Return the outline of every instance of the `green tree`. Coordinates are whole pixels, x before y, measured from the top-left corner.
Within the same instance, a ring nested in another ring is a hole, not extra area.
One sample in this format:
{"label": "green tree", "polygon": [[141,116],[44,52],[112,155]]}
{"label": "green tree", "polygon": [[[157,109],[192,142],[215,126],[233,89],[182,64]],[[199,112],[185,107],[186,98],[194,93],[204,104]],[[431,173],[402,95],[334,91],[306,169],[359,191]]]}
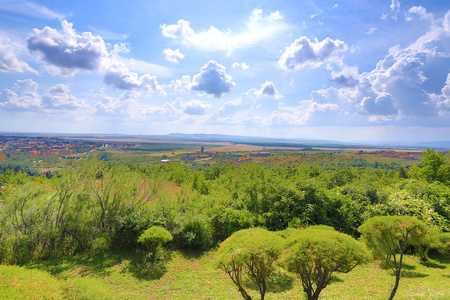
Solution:
{"label": "green tree", "polygon": [[445,232],[447,233],[442,233],[438,234],[436,238],[438,245],[438,251],[447,258],[447,259],[450,263],[450,232]]}
{"label": "green tree", "polygon": [[161,247],[168,242],[172,241],[173,238],[171,233],[163,227],[157,226],[152,226],[143,232],[139,237],[138,242],[144,245],[149,251],[149,259],[151,263],[154,263],[156,259]]}
{"label": "green tree", "polygon": [[348,273],[358,265],[366,262],[370,260],[370,255],[364,244],[345,234],[336,231],[332,228],[327,226],[312,226],[305,229],[297,230],[288,234],[282,257],[282,263],[288,271],[292,272],[299,275],[304,292],[307,294],[308,300],[314,299],[318,299],[322,290],[327,287],[334,272]]}
{"label": "green tree", "polygon": [[247,276],[255,282],[259,288],[261,300],[264,299],[267,288],[267,280],[272,274],[275,268],[274,263],[278,258],[281,253],[284,239],[274,232],[270,232],[261,228],[251,228],[236,232],[223,242],[220,247],[216,261],[218,267],[227,273],[245,300],[251,300],[252,298],[245,289],[244,283],[245,279],[244,276]]}
{"label": "green tree", "polygon": [[403,256],[410,245],[421,245],[424,241],[431,231],[428,225],[424,222],[416,218],[407,216],[382,216],[368,219],[365,223],[361,225],[358,229],[367,245],[373,252],[376,258],[384,258],[387,265],[393,270],[395,277],[395,283],[390,295],[389,299],[393,299],[398,288],[403,264]]}

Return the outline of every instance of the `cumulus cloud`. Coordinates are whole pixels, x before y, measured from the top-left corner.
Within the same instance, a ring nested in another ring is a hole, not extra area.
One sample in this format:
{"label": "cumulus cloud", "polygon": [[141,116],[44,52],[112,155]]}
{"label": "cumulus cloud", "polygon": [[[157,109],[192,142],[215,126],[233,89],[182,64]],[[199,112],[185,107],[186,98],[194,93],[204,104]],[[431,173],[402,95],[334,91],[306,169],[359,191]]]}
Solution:
{"label": "cumulus cloud", "polygon": [[374,115],[390,115],[397,114],[398,110],[394,106],[394,99],[390,94],[386,93],[380,93],[372,97],[367,96],[362,99],[361,104],[362,112],[367,114]]}
{"label": "cumulus cloud", "polygon": [[206,65],[201,68],[200,73],[194,76],[192,80],[191,89],[197,91],[203,91],[216,97],[220,98],[223,95],[221,94],[230,92],[232,88],[234,88],[235,84],[232,80],[231,76],[226,74],[226,68],[214,61],[209,61]]}
{"label": "cumulus cloud", "polygon": [[180,62],[178,60],[184,59],[185,55],[181,53],[179,49],[174,50],[170,49],[164,49],[165,59],[171,62],[176,63]]}
{"label": "cumulus cloud", "polygon": [[337,72],[333,70],[331,73],[332,79],[331,77],[331,82],[333,82],[340,86],[349,87],[353,87],[357,85],[359,81],[358,78],[359,76],[357,67],[349,67],[345,66],[340,72]]}
{"label": "cumulus cloud", "polygon": [[414,15],[415,16],[417,16],[422,20],[427,20],[431,21],[433,19],[433,15],[432,14],[427,12],[425,8],[421,6],[414,6],[409,9],[407,14],[406,15],[406,20],[409,21],[413,20]]}
{"label": "cumulus cloud", "polygon": [[239,62],[235,62],[232,64],[232,68],[235,69],[239,68],[245,71],[246,70],[250,67],[244,62],[240,63]]}
{"label": "cumulus cloud", "polygon": [[185,114],[194,115],[204,115],[207,113],[207,109],[211,106],[210,105],[203,101],[197,100],[192,100],[184,105],[184,112]]}
{"label": "cumulus cloud", "polygon": [[106,96],[96,103],[94,108],[95,110],[95,114],[104,116],[113,117],[122,116],[126,115],[133,114],[133,109],[136,107],[137,99],[141,94],[140,92],[132,91],[125,91],[119,98],[115,98]]}
{"label": "cumulus cloud", "polygon": [[[393,55],[389,55],[379,62],[374,70],[369,73],[362,74],[363,80],[377,93],[389,93],[393,98],[396,106],[401,114],[405,116],[416,116],[427,117],[436,115],[436,110],[432,102],[428,93],[420,86],[426,79],[423,73],[423,67],[426,60],[426,54],[419,52],[406,49],[399,51]],[[391,100],[384,100],[380,103],[391,103]],[[383,95],[382,99],[386,99]]]}
{"label": "cumulus cloud", "polygon": [[72,75],[81,70],[92,71],[99,70],[101,66],[102,60],[108,56],[105,44],[102,38],[98,36],[94,36],[89,32],[85,32],[79,36],[73,28],[73,24],[65,20],[61,22],[62,29],[58,30],[46,26],[43,30],[34,28],[27,39],[28,49],[39,54],[38,55],[44,62],[47,70],[52,73],[64,76]]}
{"label": "cumulus cloud", "polygon": [[74,109],[86,108],[86,105],[83,100],[78,99],[73,95],[71,93],[69,86],[63,84],[59,84],[49,89],[47,93],[42,97],[42,101],[43,107],[51,109],[61,109],[65,110]]}
{"label": "cumulus cloud", "polygon": [[208,123],[221,124],[241,124],[246,122],[251,116],[249,116],[250,111],[254,108],[255,101],[251,98],[244,95],[240,99],[233,101],[228,101],[221,107],[208,119]]}
{"label": "cumulus cloud", "polygon": [[299,102],[299,105],[294,107],[288,106],[281,107],[277,110],[272,113],[269,118],[269,124],[276,125],[305,125],[311,118],[314,114],[323,113],[331,111],[339,111],[340,107],[336,104],[328,103],[318,103],[311,100],[304,100]]}
{"label": "cumulus cloud", "polygon": [[7,89],[0,93],[0,108],[4,108],[14,110],[43,110],[47,111],[56,110],[71,110],[85,108],[87,107],[83,100],[78,99],[72,95],[69,87],[63,84],[59,84],[51,88],[42,96],[38,92],[38,84],[29,78],[24,80],[18,80],[15,84],[12,90]]}
{"label": "cumulus cloud", "polygon": [[147,74],[143,75],[139,77],[137,73],[133,72],[130,72],[128,68],[123,64],[119,62],[117,62],[110,65],[106,70],[104,77],[104,82],[109,85],[119,89],[127,90],[136,89],[149,92],[156,92],[162,95],[166,95],[158,83],[155,76],[151,76]]}
{"label": "cumulus cloud", "polygon": [[12,90],[6,89],[0,94],[0,107],[11,109],[29,110],[34,109],[41,107],[41,100],[39,94],[37,93],[38,85],[37,83],[30,79],[26,79],[24,80],[18,80],[15,84]]}
{"label": "cumulus cloud", "polygon": [[316,39],[313,43],[307,37],[303,36],[294,41],[290,46],[286,48],[278,63],[281,68],[286,71],[299,70],[303,68],[317,68],[327,63],[337,63],[341,62],[343,53],[349,48],[343,41],[327,38],[320,42]]}
{"label": "cumulus cloud", "polygon": [[281,21],[282,17],[277,10],[264,17],[262,9],[255,9],[252,14],[246,27],[242,32],[234,33],[230,29],[222,31],[212,26],[207,30],[196,32],[192,29],[189,22],[185,20],[178,20],[176,24],[167,25],[165,24],[161,25],[161,29],[163,36],[174,39],[186,45],[191,45],[201,50],[214,51],[225,51],[230,54],[234,49],[247,48],[272,37],[287,29],[289,26]]}
{"label": "cumulus cloud", "polygon": [[0,72],[4,72],[11,73],[15,72],[20,73],[27,72],[38,73],[34,69],[30,67],[27,63],[18,59],[17,54],[21,49],[20,45],[16,43],[12,42],[7,38],[0,37]]}
{"label": "cumulus cloud", "polygon": [[259,97],[263,96],[270,97],[277,99],[281,98],[284,96],[280,95],[273,82],[267,81],[266,82],[262,84],[261,88],[259,90],[255,89],[252,89],[248,91],[245,95],[249,96],[252,95]]}

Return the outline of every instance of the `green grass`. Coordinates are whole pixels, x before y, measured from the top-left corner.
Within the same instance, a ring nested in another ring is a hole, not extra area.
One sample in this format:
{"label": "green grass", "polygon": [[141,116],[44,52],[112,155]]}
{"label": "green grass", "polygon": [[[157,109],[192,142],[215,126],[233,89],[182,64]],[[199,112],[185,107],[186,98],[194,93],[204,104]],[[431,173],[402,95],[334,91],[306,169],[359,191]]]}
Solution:
{"label": "green grass", "polygon": [[[241,297],[226,274],[215,268],[214,261],[215,251],[203,253],[173,251],[170,259],[165,265],[157,264],[153,267],[146,266],[141,258],[115,254],[79,255],[67,260],[56,260],[42,261],[20,267],[16,266],[0,266],[0,299],[240,299]],[[421,263],[417,257],[407,256],[404,273],[395,299],[448,299],[450,294],[450,271],[448,262],[440,256],[433,256],[428,263]],[[379,268],[378,263],[374,262],[367,265],[357,267],[349,274],[336,274],[329,286],[322,292],[321,299],[387,299],[394,281],[391,271]],[[269,291],[265,299],[304,299],[298,279],[280,268],[269,284]],[[250,294],[257,300],[258,294],[256,288],[250,285]]]}

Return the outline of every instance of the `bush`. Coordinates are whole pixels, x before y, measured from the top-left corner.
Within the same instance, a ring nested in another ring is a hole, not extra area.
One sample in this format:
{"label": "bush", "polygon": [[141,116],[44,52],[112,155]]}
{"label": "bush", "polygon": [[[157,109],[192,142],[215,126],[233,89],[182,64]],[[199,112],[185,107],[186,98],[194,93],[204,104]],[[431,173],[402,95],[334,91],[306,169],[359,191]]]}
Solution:
{"label": "bush", "polygon": [[173,237],[172,237],[171,233],[164,228],[157,226],[152,226],[141,234],[138,240],[138,242],[144,245],[149,251],[149,258],[150,262],[154,263],[157,257],[160,247],[168,242],[172,241]]}
{"label": "bush", "polygon": [[281,253],[281,248],[285,240],[274,232],[270,232],[261,228],[250,228],[252,229],[241,230],[233,234],[221,244],[216,261],[217,266],[229,275],[233,282],[237,287],[244,299],[251,299],[244,287],[244,282],[243,275],[246,274],[256,283],[259,288],[261,300],[263,300],[266,292],[266,280],[270,277],[274,270],[274,263],[278,258]]}
{"label": "bush", "polygon": [[186,220],[180,224],[180,228],[175,237],[177,244],[182,248],[187,248],[199,250],[207,250],[211,248],[214,244],[213,229],[211,225],[208,221],[204,219],[199,217],[195,217]]}
{"label": "bush", "polygon": [[363,239],[377,258],[384,258],[387,266],[391,267],[396,277],[396,280],[389,299],[393,299],[397,290],[403,265],[403,256],[408,248],[415,245],[423,245],[426,240],[426,237],[430,235],[431,230],[426,223],[414,217],[400,216],[385,216],[381,217],[374,217],[369,219],[357,229],[361,232]]}
{"label": "bush", "polygon": [[320,293],[328,284],[334,272],[349,273],[356,265],[367,262],[370,258],[370,256],[366,246],[347,235],[336,231],[328,226],[312,226],[306,229],[296,230],[296,232],[291,231],[287,236],[287,240],[283,252],[282,263],[288,271],[292,272],[300,276],[304,292],[307,294],[308,299],[318,299]]}

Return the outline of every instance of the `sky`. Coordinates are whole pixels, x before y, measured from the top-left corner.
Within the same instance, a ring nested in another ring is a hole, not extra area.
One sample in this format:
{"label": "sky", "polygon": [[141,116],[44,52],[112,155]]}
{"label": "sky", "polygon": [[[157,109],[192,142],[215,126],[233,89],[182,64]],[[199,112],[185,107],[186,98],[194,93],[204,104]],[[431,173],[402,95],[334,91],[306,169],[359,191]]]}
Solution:
{"label": "sky", "polygon": [[450,2],[441,0],[321,0],[317,1],[289,0],[272,1],[198,0],[70,1],[54,0],[44,1],[0,0],[0,132],[95,133],[158,135],[173,133],[196,133],[331,140],[347,142],[425,142],[450,140]]}

